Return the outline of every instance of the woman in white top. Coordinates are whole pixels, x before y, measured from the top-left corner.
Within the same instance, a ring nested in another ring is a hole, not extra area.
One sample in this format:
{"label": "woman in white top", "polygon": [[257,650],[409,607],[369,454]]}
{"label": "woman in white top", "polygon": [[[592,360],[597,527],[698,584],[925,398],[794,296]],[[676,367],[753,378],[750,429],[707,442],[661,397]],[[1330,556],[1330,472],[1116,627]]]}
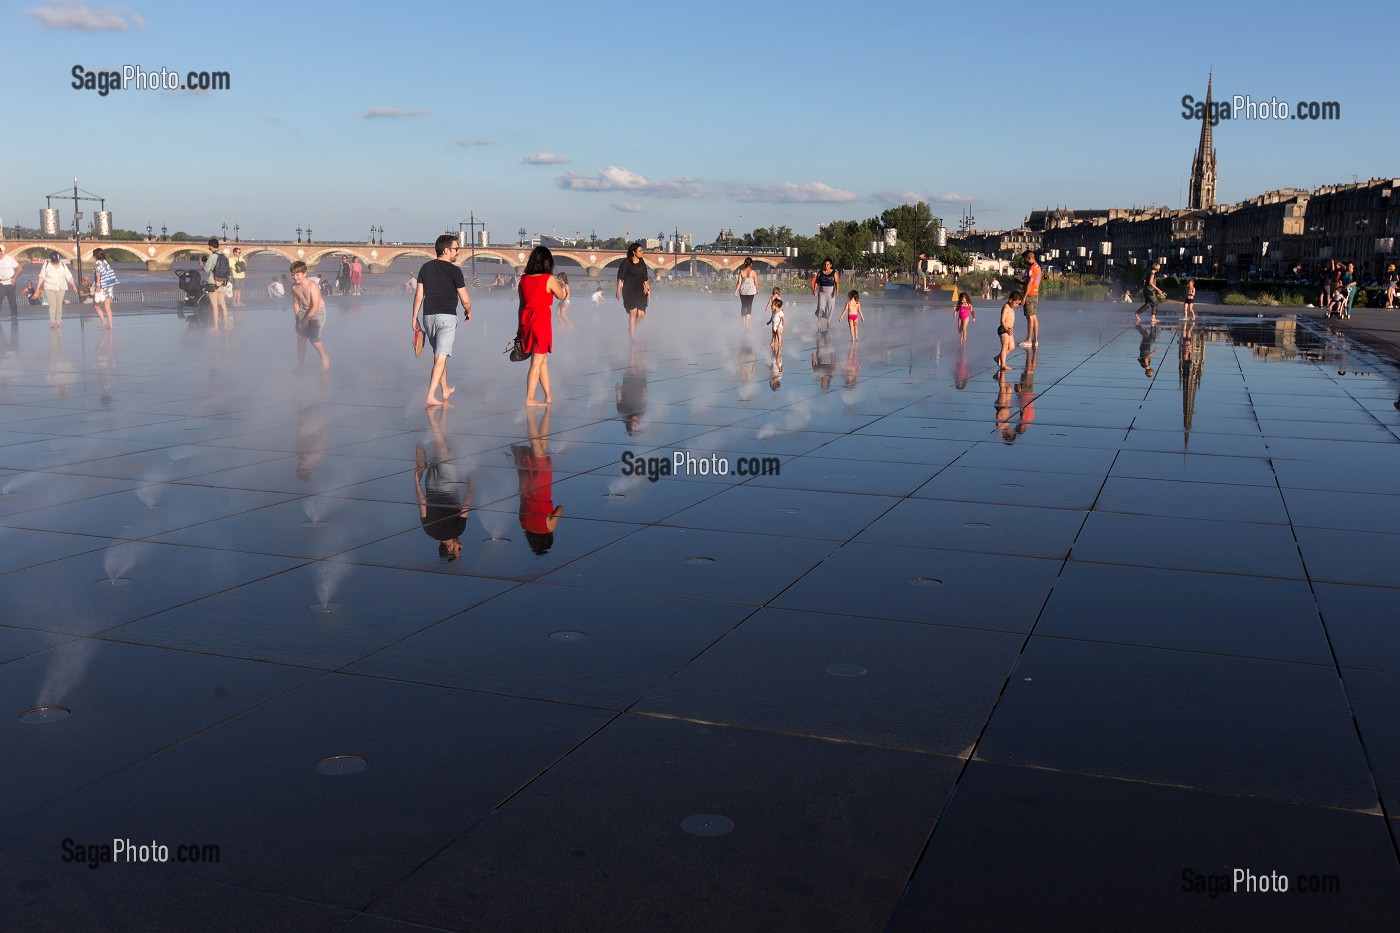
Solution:
{"label": "woman in white top", "polygon": [[39,275],[38,288],[43,294],[48,305],[51,330],[61,329],[64,296],[70,286],[76,293],[78,289],[69,269],[61,263],[62,256],[56,251],[51,253],[49,261],[42,266]]}
{"label": "woman in white top", "polygon": [[747,327],[750,322],[753,301],[757,293],[757,286],[758,280],[756,272],[753,268],[753,257],[746,257],[737,274],[737,279],[734,294],[741,299],[741,315],[743,325]]}

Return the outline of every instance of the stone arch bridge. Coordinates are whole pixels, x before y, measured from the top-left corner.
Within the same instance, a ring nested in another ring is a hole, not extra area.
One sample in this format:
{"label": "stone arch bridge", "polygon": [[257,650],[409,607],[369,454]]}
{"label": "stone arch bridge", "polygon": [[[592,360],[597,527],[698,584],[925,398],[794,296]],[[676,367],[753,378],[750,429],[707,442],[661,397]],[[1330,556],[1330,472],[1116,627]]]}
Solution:
{"label": "stone arch bridge", "polygon": [[[238,246],[244,258],[268,254],[283,258],[288,264],[299,259],[314,269],[323,260],[357,256],[371,273],[382,273],[399,257],[435,258],[431,244],[290,243],[286,242],[244,241],[236,243],[228,241],[224,247]],[[174,262],[206,256],[209,248],[204,243],[134,240],[84,239],[81,244],[83,265],[91,266],[93,249],[103,248],[115,262],[144,262],[148,271],[168,271]],[[749,254],[756,264],[772,269],[787,263],[787,257],[765,253],[723,252],[668,253],[651,251],[646,254],[647,264],[660,275],[667,275],[673,267],[694,261],[721,273],[737,269]],[[599,276],[605,268],[625,260],[626,250],[550,247],[555,259],[568,259],[582,267],[590,278]],[[74,241],[68,240],[4,240],[8,253],[23,263],[46,258],[56,250],[69,262],[75,258]],[[518,274],[523,271],[531,246],[490,246],[474,248],[477,259],[494,259]],[[471,262],[470,246],[459,255],[459,265]]]}

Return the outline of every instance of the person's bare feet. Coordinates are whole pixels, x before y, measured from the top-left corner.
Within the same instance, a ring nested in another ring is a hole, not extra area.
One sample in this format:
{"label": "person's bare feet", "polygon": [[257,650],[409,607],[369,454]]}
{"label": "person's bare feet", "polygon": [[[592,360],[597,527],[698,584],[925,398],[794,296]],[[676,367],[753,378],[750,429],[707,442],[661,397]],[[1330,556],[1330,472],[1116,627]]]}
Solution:
{"label": "person's bare feet", "polygon": [[446,403],[451,396],[456,391],[456,387],[448,386],[444,385],[442,388],[443,403]]}
{"label": "person's bare feet", "polygon": [[428,409],[433,409],[441,407],[445,404],[428,396],[425,406]]}
{"label": "person's bare feet", "polygon": [[549,401],[537,401],[533,399],[527,398],[525,404],[527,408],[541,408],[548,407],[550,403]]}

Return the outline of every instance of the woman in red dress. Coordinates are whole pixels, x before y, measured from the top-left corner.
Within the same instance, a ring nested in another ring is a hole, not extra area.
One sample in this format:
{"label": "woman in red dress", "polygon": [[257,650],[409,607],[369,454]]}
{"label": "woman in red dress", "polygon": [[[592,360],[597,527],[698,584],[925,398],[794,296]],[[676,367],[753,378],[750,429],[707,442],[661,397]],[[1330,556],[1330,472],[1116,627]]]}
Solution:
{"label": "woman in red dress", "polygon": [[[552,303],[554,298],[564,299],[568,293],[552,273],[554,265],[552,254],[547,247],[537,246],[531,253],[518,286],[519,300],[519,332],[522,348],[530,357],[527,376],[526,407],[544,407],[551,403],[547,354],[552,350]],[[543,401],[536,401],[534,397],[537,386],[543,389]]]}

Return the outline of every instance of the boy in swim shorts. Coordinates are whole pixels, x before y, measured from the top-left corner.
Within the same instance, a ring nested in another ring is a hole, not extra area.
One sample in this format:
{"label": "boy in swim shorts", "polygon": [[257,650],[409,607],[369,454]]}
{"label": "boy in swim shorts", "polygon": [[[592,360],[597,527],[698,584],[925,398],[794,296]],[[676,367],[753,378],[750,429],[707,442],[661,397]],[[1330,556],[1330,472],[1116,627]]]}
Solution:
{"label": "boy in swim shorts", "polygon": [[320,340],[326,317],[326,309],[319,285],[307,277],[308,267],[303,261],[295,261],[290,268],[293,283],[292,292],[295,328],[298,335],[298,360],[296,371],[300,372],[303,368],[307,341],[311,344],[321,358],[321,372],[329,371],[330,361]]}
{"label": "boy in swim shorts", "polygon": [[1002,309],[997,333],[1001,344],[1001,352],[993,358],[998,367],[998,373],[1012,369],[1007,361],[1015,346],[1014,337],[1015,309],[1021,305],[1024,298],[1023,293],[1018,290],[1012,292]]}

